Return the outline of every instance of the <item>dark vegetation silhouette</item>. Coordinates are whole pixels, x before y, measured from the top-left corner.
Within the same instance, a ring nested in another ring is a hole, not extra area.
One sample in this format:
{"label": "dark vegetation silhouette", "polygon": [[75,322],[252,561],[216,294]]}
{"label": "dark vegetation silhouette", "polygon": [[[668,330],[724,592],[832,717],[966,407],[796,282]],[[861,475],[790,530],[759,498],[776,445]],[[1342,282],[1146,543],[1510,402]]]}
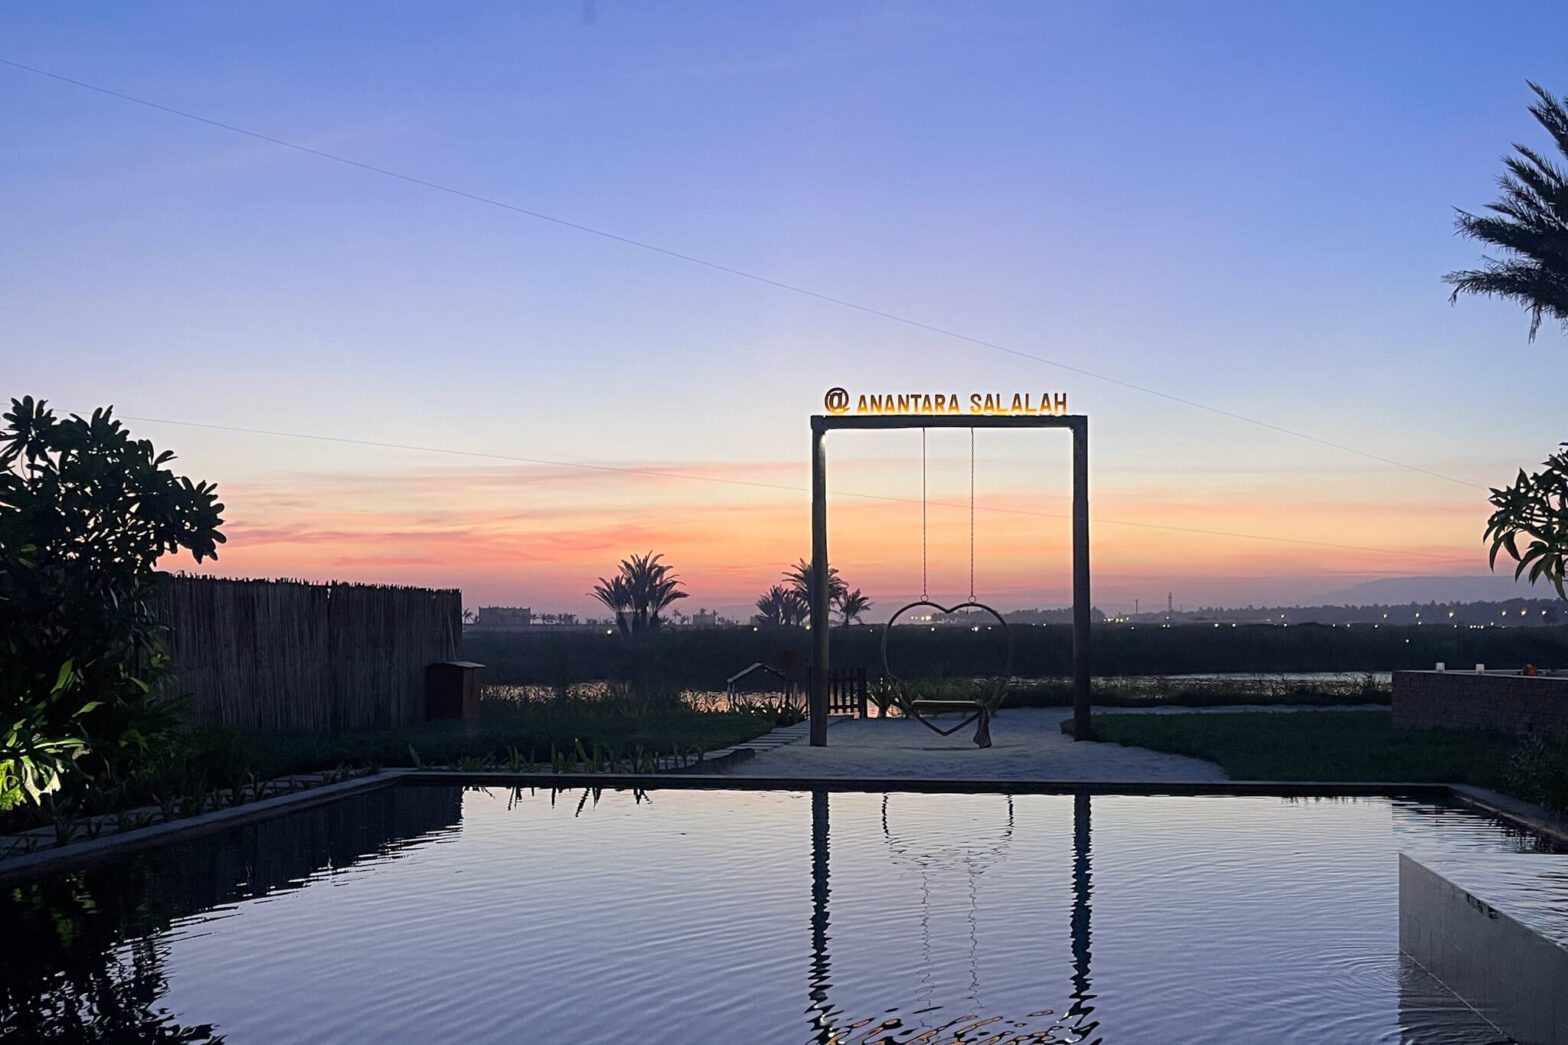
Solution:
{"label": "dark vegetation silhouette", "polygon": [[642,555],[634,554],[622,560],[616,573],[609,578],[600,577],[591,594],[611,611],[621,636],[639,638],[660,628],[665,620],[663,613],[676,601],[687,597],[687,593],[680,590],[682,583],[669,565],[661,562],[662,556],[651,551]]}
{"label": "dark vegetation silhouette", "polygon": [[755,604],[758,612],[754,618],[754,623],[771,626],[797,626],[803,623],[809,611],[805,601],[797,592],[776,583],[760,596]]}
{"label": "dark vegetation silhouette", "polygon": [[874,605],[870,599],[864,595],[861,589],[857,588],[852,591],[845,591],[838,600],[837,608],[842,618],[842,626],[848,627],[859,620]]}
{"label": "dark vegetation silhouette", "polygon": [[61,420],[44,401],[13,399],[0,434],[0,808],[65,799],[88,780],[109,782],[139,760],[156,755],[171,743],[177,721],[172,709],[155,696],[169,672],[168,648],[155,607],[158,557],[184,550],[198,562],[216,558],[223,507],[212,484],[192,481],[165,468],[175,456],[131,435],[107,408]]}
{"label": "dark vegetation silhouette", "polygon": [[1551,137],[1558,154],[1557,161],[1526,145],[1514,144],[1515,155],[1504,158],[1505,173],[1499,178],[1500,197],[1485,208],[1490,214],[1478,215],[1460,210],[1455,220],[1460,235],[1503,251],[1502,257],[1487,257],[1481,269],[1451,271],[1443,280],[1453,287],[1451,301],[1463,294],[1505,298],[1523,305],[1530,314],[1529,339],[1533,341],[1544,319],[1550,317],[1568,327],[1568,177],[1558,163],[1568,156],[1568,99],[1559,100],[1533,81],[1528,85],[1538,98],[1529,110]]}
{"label": "dark vegetation silhouette", "polygon": [[[775,626],[801,626],[809,623],[814,585],[811,562],[803,558],[785,570],[782,576],[784,583],[773,585],[759,597],[755,604],[758,612],[753,618],[753,624]],[[836,568],[830,565],[828,569],[828,597],[830,613],[837,612],[844,626],[852,624],[874,605],[859,588],[850,590]]]}
{"label": "dark vegetation silhouette", "polygon": [[[1431,668],[1441,660],[1453,671],[1483,662],[1490,668],[1518,668],[1529,662],[1539,667],[1568,669],[1568,626],[1466,628],[1415,626],[1354,627],[1242,625],[1235,628],[1198,625],[1096,627],[1092,651],[1095,676],[1166,675],[1212,672],[1275,674],[1290,672],[1360,672]],[[599,630],[549,633],[468,633],[464,640],[464,655],[486,664],[486,682],[517,685],[631,678],[649,651]],[[810,633],[800,628],[747,628],[665,629],[650,644],[659,654],[661,676],[667,686],[722,691],[725,677],[752,663],[777,664],[786,652],[795,666],[810,663]],[[911,629],[899,637],[898,670],[912,677],[982,677],[994,671],[995,643],[964,628]],[[1014,673],[1021,678],[1065,677],[1071,670],[1071,627],[1063,625],[1014,626]],[[834,664],[880,670],[880,625],[834,628]]]}
{"label": "dark vegetation silhouette", "polygon": [[[1499,198],[1486,206],[1487,214],[1457,213],[1456,224],[1460,235],[1501,251],[1500,257],[1486,257],[1483,268],[1450,272],[1444,280],[1453,287],[1452,301],[1464,294],[1503,298],[1523,305],[1530,314],[1529,340],[1533,342],[1545,318],[1554,319],[1568,329],[1568,175],[1561,166],[1568,158],[1568,99],[1558,99],[1533,81],[1529,85],[1537,100],[1528,110],[1551,137],[1557,155],[1550,157],[1531,147],[1515,143],[1514,154],[1505,158]],[[1483,538],[1490,543],[1489,560],[1494,569],[1499,552],[1506,552],[1516,562],[1515,577],[1527,575],[1532,583],[1544,577],[1551,582],[1560,598],[1568,598],[1564,582],[1568,551],[1568,455],[1561,451],[1548,456],[1539,472],[1527,473],[1521,468],[1512,486],[1491,489],[1490,501],[1493,507]]]}

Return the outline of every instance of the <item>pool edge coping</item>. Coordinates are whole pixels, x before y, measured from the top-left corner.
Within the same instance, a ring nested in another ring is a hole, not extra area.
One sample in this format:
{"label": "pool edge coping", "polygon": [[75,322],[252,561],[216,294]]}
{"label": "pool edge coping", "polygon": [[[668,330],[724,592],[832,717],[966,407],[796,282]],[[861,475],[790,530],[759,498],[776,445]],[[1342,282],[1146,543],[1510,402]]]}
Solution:
{"label": "pool edge coping", "polygon": [[118,858],[131,852],[169,842],[218,832],[255,820],[266,819],[333,801],[350,795],[394,786],[417,770],[394,768],[257,801],[69,844],[10,857],[0,861],[0,886],[55,871],[89,866]]}

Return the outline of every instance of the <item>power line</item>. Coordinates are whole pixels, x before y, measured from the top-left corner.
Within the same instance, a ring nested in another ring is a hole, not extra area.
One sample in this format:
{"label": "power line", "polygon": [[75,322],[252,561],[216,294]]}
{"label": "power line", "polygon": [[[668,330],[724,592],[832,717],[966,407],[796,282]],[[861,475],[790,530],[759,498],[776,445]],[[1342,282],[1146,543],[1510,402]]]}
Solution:
{"label": "power line", "polygon": [[1220,416],[1398,468],[1475,489],[1488,487],[1281,425],[1070,364],[760,274],[426,179],[322,150],[128,94],[0,56],[0,64],[154,110],[368,172],[510,212],[872,316],[937,335],[1024,359]]}
{"label": "power line", "polygon": [[[515,455],[384,441],[187,421],[121,414],[121,420],[225,432],[491,460],[573,470],[587,470],[780,491],[805,496],[808,490],[791,485],[634,467],[536,458]],[[1092,520],[1097,524],[1150,529],[1195,535],[1264,541],[1339,550],[1397,554],[1452,562],[1454,557],[1434,553],[1317,541],[1306,539],[1103,518],[1097,517]],[[856,499],[905,504],[926,503],[913,498],[848,491],[836,491],[836,495]],[[979,511],[1054,519],[1068,519],[1069,515],[1002,507],[980,505]],[[930,504],[963,509],[965,504],[931,499]]]}

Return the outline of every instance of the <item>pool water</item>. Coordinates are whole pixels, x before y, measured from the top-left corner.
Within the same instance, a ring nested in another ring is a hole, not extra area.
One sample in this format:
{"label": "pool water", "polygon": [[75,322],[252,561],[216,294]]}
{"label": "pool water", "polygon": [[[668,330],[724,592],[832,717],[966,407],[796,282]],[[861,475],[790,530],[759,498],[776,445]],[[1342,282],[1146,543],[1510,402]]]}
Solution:
{"label": "pool water", "polygon": [[402,785],[156,850],[107,866],[0,888],[0,1039],[279,1042],[1136,1042],[1470,1042],[1505,1039],[1397,950],[1397,856],[1536,851],[1544,844],[1465,810],[1401,800],[674,790],[549,793]]}

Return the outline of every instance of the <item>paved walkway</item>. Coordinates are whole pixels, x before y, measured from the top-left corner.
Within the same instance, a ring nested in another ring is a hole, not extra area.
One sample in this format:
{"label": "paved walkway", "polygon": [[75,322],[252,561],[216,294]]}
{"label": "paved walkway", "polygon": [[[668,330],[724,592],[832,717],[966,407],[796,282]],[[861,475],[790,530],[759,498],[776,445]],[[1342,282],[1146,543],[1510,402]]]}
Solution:
{"label": "paved walkway", "polygon": [[[976,779],[1118,782],[1209,782],[1229,779],[1219,765],[1199,759],[1106,743],[1077,743],[1060,731],[1061,722],[1072,717],[1069,709],[1056,708],[1007,709],[992,724],[993,747],[976,749],[971,725],[944,739],[914,720],[843,719],[830,726],[827,747],[815,748],[802,741],[777,745],[728,770],[729,775],[750,777]],[[1103,714],[1313,710],[1308,708],[1247,706],[1223,708],[1104,709]],[[949,726],[959,720],[947,715],[940,722]]]}

